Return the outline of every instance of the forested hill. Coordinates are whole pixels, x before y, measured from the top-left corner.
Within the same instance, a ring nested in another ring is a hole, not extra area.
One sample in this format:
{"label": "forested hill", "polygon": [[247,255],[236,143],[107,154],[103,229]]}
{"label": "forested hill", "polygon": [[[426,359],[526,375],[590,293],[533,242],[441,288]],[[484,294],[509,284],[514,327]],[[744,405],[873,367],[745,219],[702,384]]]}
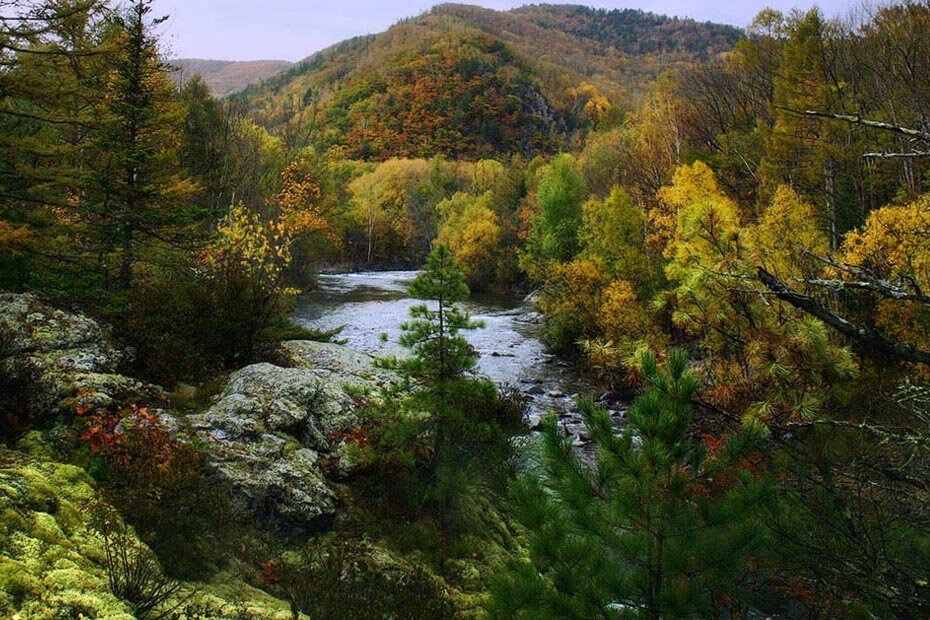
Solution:
{"label": "forested hill", "polygon": [[535,5],[505,12],[458,4],[443,4],[417,17],[403,20],[382,34],[355,38],[322,51],[237,95],[265,126],[333,146],[345,146],[349,157],[371,159],[442,154],[462,158],[476,158],[504,153],[534,154],[557,151],[604,117],[634,105],[661,71],[717,55],[731,48],[741,36],[739,30],[730,26],[660,16],[635,10],[605,11],[565,5]]}
{"label": "forested hill", "polygon": [[560,31],[591,39],[631,55],[670,54],[681,54],[686,58],[694,56],[704,59],[731,48],[741,36],[740,30],[730,26],[654,14],[634,9],[622,9],[606,10],[574,5],[530,5],[515,9],[511,13],[547,29]]}
{"label": "forested hill", "polygon": [[185,81],[196,75],[200,75],[215,96],[222,97],[241,90],[250,85],[261,81],[291,66],[292,62],[280,60],[234,61],[185,58],[169,61],[177,70],[174,74],[176,81],[181,82]]}

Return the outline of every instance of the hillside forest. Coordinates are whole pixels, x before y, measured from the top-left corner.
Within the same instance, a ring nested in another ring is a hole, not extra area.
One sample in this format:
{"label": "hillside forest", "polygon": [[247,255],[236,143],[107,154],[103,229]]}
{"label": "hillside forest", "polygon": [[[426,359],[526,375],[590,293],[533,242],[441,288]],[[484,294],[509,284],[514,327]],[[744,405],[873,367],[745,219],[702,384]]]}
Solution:
{"label": "hillside forest", "polygon": [[[233,66],[214,90],[193,70],[179,73],[164,45],[164,19],[147,0],[2,0],[0,21],[0,618],[31,619],[413,619],[928,618],[930,605],[930,2],[903,0],[844,14],[763,9],[745,29],[631,11],[539,4],[502,12],[444,4],[382,32],[337,44],[256,83]],[[527,420],[527,394],[481,377],[467,335],[485,327],[462,308],[473,295],[530,296],[548,352],[584,375],[593,391],[576,395],[584,436],[567,435],[556,415]],[[292,320],[296,305],[317,295],[320,273],[416,269],[408,294],[423,301],[400,327],[402,355],[368,359],[328,330],[311,329]],[[604,403],[623,401],[619,417]]]}

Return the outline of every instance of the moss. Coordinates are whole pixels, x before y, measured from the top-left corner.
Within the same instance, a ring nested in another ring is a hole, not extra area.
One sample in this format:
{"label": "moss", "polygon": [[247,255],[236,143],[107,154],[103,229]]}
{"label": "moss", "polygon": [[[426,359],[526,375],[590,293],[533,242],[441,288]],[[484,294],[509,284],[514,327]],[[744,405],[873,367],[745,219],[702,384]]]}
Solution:
{"label": "moss", "polygon": [[76,506],[69,501],[65,500],[60,500],[58,508],[58,512],[56,516],[57,523],[64,532],[70,536],[83,525],[84,516]]}
{"label": "moss", "polygon": [[52,515],[45,513],[37,512],[33,514],[33,523],[30,532],[33,537],[52,545],[66,543],[65,535]]}
{"label": "moss", "polygon": [[80,569],[76,564],[70,568],[51,569],[45,573],[42,580],[43,587],[51,591],[77,590],[82,591],[91,591],[99,589],[101,585],[101,579],[97,576]]}
{"label": "moss", "polygon": [[[19,618],[23,620],[54,620],[83,617],[98,620],[134,620],[129,607],[109,591],[102,542],[89,525],[89,504],[99,498],[93,482],[81,468],[40,460],[29,454],[0,450],[0,618]],[[198,592],[193,598],[201,603],[204,610],[214,610],[196,617],[206,620],[234,617],[252,620],[291,620],[288,604],[246,584],[232,575],[221,574],[208,584],[188,584],[186,590]]]}
{"label": "moss", "polygon": [[39,431],[30,431],[17,442],[17,449],[31,456],[38,458],[50,459],[53,455],[53,451],[45,435]]}
{"label": "moss", "polygon": [[[239,617],[251,620],[291,620],[292,616],[287,602],[275,598],[263,591],[249,585],[230,573],[218,573],[209,583],[199,584],[196,592],[191,597],[189,591],[181,594],[182,598],[189,597],[186,603],[205,612],[207,617],[218,620],[230,617]],[[306,620],[306,616],[301,615],[302,619]]]}
{"label": "moss", "polygon": [[56,490],[45,476],[31,467],[24,467],[16,472],[21,478],[25,495],[25,507],[33,510],[50,513],[57,512],[57,507]]}
{"label": "moss", "polygon": [[39,593],[41,589],[41,583],[39,579],[28,572],[23,564],[0,556],[0,592],[4,593],[11,604],[22,599],[27,596]]}
{"label": "moss", "polygon": [[0,527],[5,534],[9,534],[13,531],[25,529],[27,523],[20,513],[10,508],[5,508],[0,515]]}

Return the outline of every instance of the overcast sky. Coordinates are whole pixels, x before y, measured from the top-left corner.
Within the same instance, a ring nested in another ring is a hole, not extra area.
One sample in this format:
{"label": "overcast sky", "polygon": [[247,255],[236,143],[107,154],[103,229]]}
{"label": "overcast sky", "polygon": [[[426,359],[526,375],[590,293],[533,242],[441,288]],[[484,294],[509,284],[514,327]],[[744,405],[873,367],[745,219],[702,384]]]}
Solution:
{"label": "overcast sky", "polygon": [[[296,61],[339,41],[358,35],[381,32],[399,19],[419,14],[438,2],[430,0],[155,0],[158,14],[171,16],[165,27],[170,56],[234,60],[279,59]],[[567,2],[607,8],[637,8],[658,13],[728,23],[744,28],[760,9],[769,6],[785,10],[795,7],[806,8],[817,4],[829,15],[847,12],[856,0],[589,0],[577,2]],[[531,3],[531,0],[475,0],[468,3],[496,9],[506,9]]]}

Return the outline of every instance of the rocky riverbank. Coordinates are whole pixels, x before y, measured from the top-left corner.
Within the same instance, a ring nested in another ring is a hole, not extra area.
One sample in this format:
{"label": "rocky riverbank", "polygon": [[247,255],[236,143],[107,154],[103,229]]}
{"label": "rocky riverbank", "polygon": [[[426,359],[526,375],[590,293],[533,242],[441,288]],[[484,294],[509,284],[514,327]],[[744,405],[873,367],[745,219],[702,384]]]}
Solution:
{"label": "rocky riverbank", "polygon": [[[189,443],[204,453],[215,487],[261,528],[298,538],[332,528],[344,504],[338,485],[353,473],[353,462],[340,437],[359,423],[356,412],[377,389],[394,379],[390,372],[374,367],[371,357],[339,345],[305,341],[285,342],[277,364],[254,364],[231,374],[222,390],[202,412],[179,414],[166,390],[123,374],[133,355],[116,345],[103,325],[85,316],[49,307],[32,295],[0,295],[0,332],[2,339],[0,373],[17,394],[4,394],[4,435],[20,437],[12,448],[0,448],[0,616],[14,618],[132,618],[128,606],[113,595],[108,586],[101,538],[89,525],[90,506],[107,500],[99,486],[81,467],[57,461],[67,452],[59,444],[75,438],[71,429],[82,413],[104,407],[145,406],[178,441]],[[199,593],[190,599],[205,609],[243,609],[249,619],[290,619],[288,605],[257,588],[255,568],[234,574],[221,571],[207,583],[187,584],[177,596]],[[372,558],[392,556],[370,544]],[[407,563],[396,559],[392,575]]]}
{"label": "rocky riverbank", "polygon": [[267,363],[251,365],[233,373],[220,393],[203,413],[181,416],[173,412],[171,396],[163,389],[120,373],[131,360],[131,354],[114,344],[106,330],[91,318],[48,307],[32,295],[1,295],[0,320],[5,345],[0,367],[23,394],[18,424],[54,434],[57,426],[68,425],[76,413],[102,407],[132,404],[151,408],[172,433],[182,440],[194,442],[206,453],[218,483],[228,488],[231,496],[245,509],[262,518],[289,525],[315,527],[335,516],[335,498],[325,471],[344,476],[349,464],[339,464],[340,443],[332,438],[358,424],[354,409],[364,401],[359,395],[372,392],[392,379],[389,372],[375,368],[371,357],[339,345],[305,341],[285,342],[280,366]]}

